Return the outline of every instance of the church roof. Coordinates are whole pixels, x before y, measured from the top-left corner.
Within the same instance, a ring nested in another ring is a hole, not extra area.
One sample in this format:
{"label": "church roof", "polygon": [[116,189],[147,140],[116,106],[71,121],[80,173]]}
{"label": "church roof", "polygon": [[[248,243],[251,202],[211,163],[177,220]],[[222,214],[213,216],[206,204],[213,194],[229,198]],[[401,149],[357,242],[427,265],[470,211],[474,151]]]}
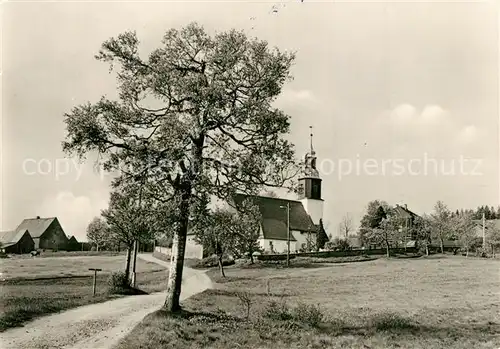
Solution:
{"label": "church roof", "polygon": [[[264,238],[266,239],[287,240],[287,212],[285,208],[287,204],[290,204],[290,230],[302,231],[305,232],[309,231],[316,232],[317,228],[308,214],[300,201],[288,200],[284,199],[259,196],[253,196],[242,194],[236,194],[234,197],[234,202],[237,206],[242,204],[246,199],[250,199],[254,205],[258,205],[262,218],[262,226]],[[291,234],[291,242],[295,240]]]}

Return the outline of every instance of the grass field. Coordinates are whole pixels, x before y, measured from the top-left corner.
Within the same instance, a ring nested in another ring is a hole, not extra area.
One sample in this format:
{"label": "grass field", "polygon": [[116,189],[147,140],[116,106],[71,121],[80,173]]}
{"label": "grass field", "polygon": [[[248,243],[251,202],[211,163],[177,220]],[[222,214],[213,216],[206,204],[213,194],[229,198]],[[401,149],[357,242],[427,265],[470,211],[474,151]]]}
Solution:
{"label": "grass field", "polygon": [[[0,318],[0,332],[10,327],[19,326],[33,318],[83,305],[100,302],[118,297],[107,292],[107,283],[110,273],[123,270],[125,263],[125,256],[96,256],[92,257],[73,257],[17,259],[2,259],[2,268],[7,278],[0,283],[0,307],[2,311]],[[162,266],[137,259],[137,287],[142,291],[148,293],[166,290],[167,272]],[[87,268],[100,268],[104,270],[98,273],[96,296],[92,296],[93,273]]]}
{"label": "grass field", "polygon": [[[99,268],[103,270],[102,273],[109,273],[120,270],[125,269],[126,255],[109,256],[97,255],[95,256],[73,256],[36,258],[14,258],[2,259],[2,279],[21,278],[19,279],[52,277],[73,276],[83,276],[90,275],[89,268]],[[158,264],[141,261],[137,266],[137,272],[153,271],[163,269]]]}
{"label": "grass field", "polygon": [[[457,257],[378,260],[359,263],[336,264],[319,268],[272,269],[268,268],[243,269],[235,267],[226,268],[227,279],[219,279],[217,270],[210,271],[217,287],[187,300],[184,304],[186,312],[182,316],[171,317],[159,312],[150,315],[120,343],[118,349],[157,348],[288,348],[361,348],[365,349],[408,348],[434,349],[439,348],[481,348],[498,349],[500,345],[500,261]],[[250,304],[248,319],[247,308],[244,304]]]}

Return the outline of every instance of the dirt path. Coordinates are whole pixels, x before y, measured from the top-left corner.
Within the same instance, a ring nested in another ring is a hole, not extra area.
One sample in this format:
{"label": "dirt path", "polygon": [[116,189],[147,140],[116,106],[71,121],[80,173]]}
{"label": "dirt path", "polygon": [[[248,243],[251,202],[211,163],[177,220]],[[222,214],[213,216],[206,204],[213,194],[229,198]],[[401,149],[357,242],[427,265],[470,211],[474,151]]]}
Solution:
{"label": "dirt path", "polygon": [[[7,349],[92,349],[108,349],[112,347],[148,314],[158,309],[163,304],[165,297],[165,292],[150,295],[132,296],[96,304],[80,307],[56,314],[43,317],[28,323],[23,327],[8,330],[0,335],[0,347]],[[181,300],[212,287],[211,281],[205,273],[185,267],[184,270]],[[168,267],[169,263],[158,260],[148,254],[140,254],[139,258]]]}

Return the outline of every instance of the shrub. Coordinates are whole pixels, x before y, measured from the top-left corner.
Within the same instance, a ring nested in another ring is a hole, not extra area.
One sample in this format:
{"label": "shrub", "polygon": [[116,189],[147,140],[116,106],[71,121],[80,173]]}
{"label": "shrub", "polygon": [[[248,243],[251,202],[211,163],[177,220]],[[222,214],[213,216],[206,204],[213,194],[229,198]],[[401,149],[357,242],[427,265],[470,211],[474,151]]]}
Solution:
{"label": "shrub", "polygon": [[270,319],[275,320],[279,320],[283,321],[290,320],[293,318],[288,306],[284,300],[277,301],[272,299],[264,308],[263,316]]}
{"label": "shrub", "polygon": [[292,315],[294,320],[303,324],[308,325],[312,327],[316,327],[324,320],[324,315],[319,306],[305,304],[300,302],[297,307],[293,311]]}
{"label": "shrub", "polygon": [[[214,255],[213,255],[198,261],[191,266],[194,268],[209,268],[218,267],[218,256]],[[227,266],[236,264],[235,263],[235,261],[226,257],[224,257],[222,262],[223,266]]]}
{"label": "shrub", "polygon": [[371,326],[375,328],[376,330],[380,331],[401,330],[405,330],[414,328],[414,324],[408,319],[401,316],[397,314],[389,313],[385,313],[387,314],[382,314],[375,317],[371,319]]}
{"label": "shrub", "polygon": [[110,276],[108,280],[108,290],[110,293],[119,294],[125,293],[129,291],[130,289],[130,285],[128,284],[128,280],[127,276],[125,272],[115,272],[110,275]]}
{"label": "shrub", "polygon": [[[257,258],[258,260],[263,261],[282,261],[286,260],[287,256],[286,254],[272,255],[262,254],[264,255],[258,255]],[[294,255],[289,255],[290,259],[293,259],[297,257]]]}

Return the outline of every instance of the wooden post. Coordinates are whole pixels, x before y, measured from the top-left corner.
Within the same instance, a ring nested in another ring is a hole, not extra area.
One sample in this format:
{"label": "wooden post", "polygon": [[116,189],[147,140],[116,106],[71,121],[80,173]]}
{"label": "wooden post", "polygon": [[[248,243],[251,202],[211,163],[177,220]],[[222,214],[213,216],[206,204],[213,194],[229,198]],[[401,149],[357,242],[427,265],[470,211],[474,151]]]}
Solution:
{"label": "wooden post", "polygon": [[94,268],[89,268],[89,270],[94,271],[93,286],[93,296],[95,296],[96,292],[96,283],[97,273],[98,271],[102,271],[102,269]]}

